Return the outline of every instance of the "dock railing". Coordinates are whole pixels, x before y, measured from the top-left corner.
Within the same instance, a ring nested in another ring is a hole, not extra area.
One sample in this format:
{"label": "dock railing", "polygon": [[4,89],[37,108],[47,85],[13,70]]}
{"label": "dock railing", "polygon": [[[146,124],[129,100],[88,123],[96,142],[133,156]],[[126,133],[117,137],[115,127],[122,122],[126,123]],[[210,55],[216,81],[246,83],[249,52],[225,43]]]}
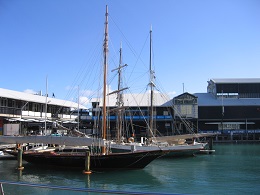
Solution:
{"label": "dock railing", "polygon": [[6,181],[0,180],[0,191],[1,195],[4,195],[4,185],[24,186],[29,187],[40,188],[44,188],[49,189],[62,191],[79,192],[86,192],[96,194],[94,193],[113,194],[120,194],[139,195],[170,195],[170,194],[172,195],[172,193],[159,193],[141,192],[133,192],[125,191],[107,190],[100,189],[84,188],[77,188],[65,186],[60,186],[41,184],[36,184],[32,183],[20,182]]}

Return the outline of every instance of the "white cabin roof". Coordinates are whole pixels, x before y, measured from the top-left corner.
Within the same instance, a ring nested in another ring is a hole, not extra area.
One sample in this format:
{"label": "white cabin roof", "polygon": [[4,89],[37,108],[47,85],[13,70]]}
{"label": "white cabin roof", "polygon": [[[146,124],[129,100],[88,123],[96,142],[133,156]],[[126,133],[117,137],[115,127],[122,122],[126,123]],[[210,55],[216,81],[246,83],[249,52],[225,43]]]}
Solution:
{"label": "white cabin roof", "polygon": [[[36,95],[28,93],[16,91],[11,90],[7,89],[0,88],[0,97],[8,98],[12,99],[25,101],[39,103],[45,104],[46,102],[46,96]],[[54,105],[67,107],[74,108],[78,108],[78,104],[74,102],[70,101],[53,98],[47,97],[47,101],[49,105]],[[79,108],[82,109],[86,109],[86,107],[82,105],[79,105]]]}

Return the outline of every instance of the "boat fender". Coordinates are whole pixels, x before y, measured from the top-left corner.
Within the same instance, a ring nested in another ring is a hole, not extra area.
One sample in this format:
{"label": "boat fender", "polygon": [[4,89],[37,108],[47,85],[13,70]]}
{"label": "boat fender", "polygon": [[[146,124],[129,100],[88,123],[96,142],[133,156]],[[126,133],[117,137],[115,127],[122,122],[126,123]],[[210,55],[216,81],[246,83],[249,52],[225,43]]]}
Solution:
{"label": "boat fender", "polygon": [[132,143],[133,141],[134,143],[134,138],[133,137],[129,137],[128,140],[128,142]]}

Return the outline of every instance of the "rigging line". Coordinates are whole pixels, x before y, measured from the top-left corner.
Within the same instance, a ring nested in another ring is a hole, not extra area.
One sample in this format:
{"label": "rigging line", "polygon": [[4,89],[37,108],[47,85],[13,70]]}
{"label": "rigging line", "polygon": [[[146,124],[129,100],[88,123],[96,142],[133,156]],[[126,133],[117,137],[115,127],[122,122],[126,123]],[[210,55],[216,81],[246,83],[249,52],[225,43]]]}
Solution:
{"label": "rigging line", "polygon": [[[93,96],[97,91],[97,90],[101,90],[102,88],[100,87],[101,85],[100,83],[101,79],[102,78],[98,79],[97,78],[101,77],[100,71],[101,72],[103,71],[101,66],[96,66],[99,67],[99,71],[95,71],[95,74],[94,72],[92,82],[86,82],[85,87],[84,85],[84,89],[89,90],[87,91],[93,92],[89,95],[90,97],[92,93]],[[99,89],[98,86],[97,88],[95,84],[97,80],[99,81]],[[92,89],[95,88],[95,90]]]}
{"label": "rigging line", "polygon": [[[131,45],[130,43],[122,31],[117,24],[113,18],[113,17],[110,16],[111,21],[113,22],[121,34],[125,40],[128,46],[134,55],[138,58],[138,57],[137,53]],[[144,64],[145,64],[142,60],[141,58],[141,60],[143,63]]]}
{"label": "rigging line", "polygon": [[160,96],[163,100],[167,102],[171,100],[171,98],[167,95],[169,94],[163,93],[160,91],[158,91],[160,95]]}
{"label": "rigging line", "polygon": [[[88,91],[91,94],[82,94],[82,96],[87,96],[88,99],[91,99],[94,95],[97,96],[97,94],[102,88],[100,83],[102,79],[98,79],[102,74],[99,74],[103,71],[102,66],[98,65],[99,66],[95,66],[97,64],[102,62],[96,62],[98,61],[97,59],[103,59],[100,56],[104,56],[100,53],[99,53],[99,57],[96,58],[94,65],[91,69],[89,78],[87,79],[90,80],[92,79],[92,82],[84,82],[87,84],[85,84],[83,89]],[[95,84],[97,80],[99,81],[99,87],[94,87],[96,86]],[[95,88],[95,90],[91,90],[94,88]],[[97,67],[99,68],[94,68]]]}
{"label": "rigging line", "polygon": [[192,130],[192,128],[187,120],[183,119],[181,116],[180,111],[179,113],[178,109],[176,109],[173,105],[173,108],[174,112],[178,115],[181,121],[187,129],[189,131],[192,133],[196,133]]}
{"label": "rigging line", "polygon": [[135,124],[133,124],[133,126],[138,127],[146,128],[146,126],[139,125]]}
{"label": "rigging line", "polygon": [[125,82],[127,85],[128,86],[132,89],[135,90],[133,89],[137,90],[141,88],[142,90],[144,86],[147,86],[145,85],[141,85],[140,82],[137,83],[139,83],[138,87],[136,84],[137,82],[136,81],[141,81],[144,76],[147,75],[148,72],[147,72],[143,74],[138,76],[139,77],[134,78],[134,80],[132,81],[129,80]]}
{"label": "rigging line", "polygon": [[[166,101],[170,103],[170,107],[172,107],[173,112],[174,110],[174,108],[173,101],[169,101],[172,99],[166,94],[168,93],[163,92],[162,94],[161,91],[157,86],[156,84],[156,89],[161,93],[159,93],[162,98]],[[168,109],[169,113],[171,113],[170,110],[171,109]]]}
{"label": "rigging line", "polygon": [[144,62],[141,57],[140,57],[145,45],[146,45],[149,35],[147,37],[139,55],[137,55],[137,53],[131,45],[130,43],[122,31],[117,24],[113,18],[113,17],[110,16],[111,21],[113,22],[121,34],[125,40],[127,45],[128,45],[128,49],[129,47],[132,53],[133,53],[137,60],[136,61],[136,62],[133,67],[132,71],[130,75],[130,79],[131,77],[133,72],[136,67],[138,61],[140,60],[145,67],[146,67],[145,63]]}
{"label": "rigging line", "polygon": [[[90,68],[90,71],[86,71],[86,72],[82,79],[80,83],[81,86],[84,81],[85,84],[81,91],[80,95],[82,96],[86,95],[84,93],[85,89],[86,91],[90,91],[92,89],[90,88],[95,85],[93,84],[97,81],[93,78],[97,78],[97,75],[100,75],[96,72],[99,72],[96,70],[98,69],[93,67],[97,67],[96,66],[92,66],[92,68]],[[97,60],[95,60],[94,65],[97,64]],[[90,86],[91,86],[91,87],[87,87]],[[91,81],[92,79],[92,83]],[[97,71],[94,71],[95,70]]]}
{"label": "rigging line", "polygon": [[114,80],[117,75],[115,74],[112,76],[114,77],[110,77],[108,83],[108,85],[111,85],[112,81]]}
{"label": "rigging line", "polygon": [[[89,67],[84,65],[86,64],[84,63],[83,65],[82,63],[82,65],[73,81],[71,85],[72,87],[70,88],[74,89],[74,88],[82,77],[85,78],[82,76],[84,72],[86,72],[85,70]],[[72,95],[70,90],[67,94],[67,98],[68,97]],[[93,53],[90,58],[88,60],[89,62],[93,60],[91,60],[93,55]],[[93,64],[91,63],[86,63],[87,64]]]}
{"label": "rigging line", "polygon": [[[101,93],[102,87],[99,87],[97,90],[93,91],[89,91],[92,93],[85,95],[87,99],[83,102],[82,103],[83,105],[87,103],[91,103],[91,99],[93,98],[97,98],[101,96]],[[100,82],[102,80],[98,79],[99,81]],[[101,84],[99,83],[99,86],[101,86]]]}
{"label": "rigging line", "polygon": [[[69,95],[71,98],[74,93],[73,99],[75,100],[81,96],[82,96],[82,92],[81,92],[79,97],[77,93],[76,95],[76,89],[75,91],[76,87],[75,86],[70,89],[70,90],[67,94],[67,98],[66,99],[68,99]],[[67,101],[68,100],[66,100],[65,100],[63,104],[64,106]],[[61,109],[60,109],[55,113],[59,113]]]}
{"label": "rigging line", "polygon": [[[71,90],[69,90],[65,97],[65,99],[69,99],[69,97],[72,97],[75,92],[75,86],[77,86],[80,84],[77,84],[78,82],[82,83],[84,80],[84,78],[89,78],[86,75],[86,73],[88,73],[90,72],[85,70],[92,70],[91,64],[92,66],[91,60],[92,62],[94,58],[93,57],[96,52],[97,54],[97,46],[101,44],[97,44],[97,45],[93,51],[90,55],[89,59],[86,61],[88,61],[87,63],[83,63],[76,76],[73,81],[71,85]],[[84,66],[87,64],[89,66]],[[84,76],[83,73],[85,73],[85,74]],[[81,82],[80,81],[81,78]]]}
{"label": "rigging line", "polygon": [[163,86],[158,78],[156,79],[157,83],[156,82],[157,85],[155,86],[159,86],[156,88],[160,91],[163,91],[163,93],[168,94],[164,88],[163,87]]}
{"label": "rigging line", "polygon": [[[119,55],[118,56],[117,48],[116,50],[113,43],[113,39],[112,41],[111,37],[109,37],[110,41],[110,49],[111,47],[113,52],[110,51],[109,65],[110,65],[111,68],[109,69],[113,69],[117,68]],[[113,67],[111,67],[112,63],[113,65]],[[113,53],[113,56],[110,54]]]}
{"label": "rigging line", "polygon": [[135,85],[137,80],[138,81],[139,81],[143,79],[145,75],[147,75],[149,71],[148,69],[147,71],[142,74],[138,75],[136,76],[138,77],[133,78],[133,79],[131,82],[129,78],[127,81],[127,83],[129,83],[128,87],[129,85],[132,89],[133,85]]}
{"label": "rigging line", "polygon": [[149,152],[145,154],[140,158],[138,159],[137,160],[129,165],[129,167],[130,167],[136,163],[140,161],[149,154]]}
{"label": "rigging line", "polygon": [[[85,83],[84,88],[85,89],[89,88],[86,86],[90,85],[88,86],[93,86],[93,83],[97,81],[96,80],[91,78],[97,78],[96,76],[98,75],[97,70],[99,69],[94,67],[99,67],[99,68],[101,67],[95,65],[98,64],[97,61],[98,58],[96,58],[94,62],[89,64],[91,64],[91,66],[88,70],[88,72],[87,70],[83,76],[83,79],[81,80],[80,85],[82,85],[82,83]],[[91,81],[92,79],[92,83]]]}
{"label": "rigging line", "polygon": [[129,77],[129,81],[130,80],[133,74],[134,70],[135,70],[139,60],[141,61],[145,68],[146,66],[146,65],[143,61],[141,57],[141,53],[142,54],[146,44],[147,44],[148,41],[147,41],[149,37],[149,34],[146,38],[146,39],[141,50],[141,51],[138,56],[136,60],[136,62],[133,67]]}
{"label": "rigging line", "polygon": [[[139,104],[136,100],[136,98],[134,98],[133,94],[132,96],[134,100],[136,105],[138,105],[138,108],[141,114],[144,119],[145,123],[146,123],[149,130],[152,136],[154,136],[153,132],[151,130],[149,124],[149,122],[146,118],[145,120],[144,114],[141,109],[140,106],[140,102]],[[141,93],[138,95],[142,94],[143,96],[142,95],[143,98],[141,99],[141,103],[145,95],[145,93]]]}
{"label": "rigging line", "polygon": [[98,87],[99,86],[96,90],[92,90],[88,89],[89,93],[90,94],[86,94],[86,97],[91,98],[98,97],[98,94],[100,94],[102,89],[104,88],[102,87],[101,86],[100,79],[98,79],[99,81]]}

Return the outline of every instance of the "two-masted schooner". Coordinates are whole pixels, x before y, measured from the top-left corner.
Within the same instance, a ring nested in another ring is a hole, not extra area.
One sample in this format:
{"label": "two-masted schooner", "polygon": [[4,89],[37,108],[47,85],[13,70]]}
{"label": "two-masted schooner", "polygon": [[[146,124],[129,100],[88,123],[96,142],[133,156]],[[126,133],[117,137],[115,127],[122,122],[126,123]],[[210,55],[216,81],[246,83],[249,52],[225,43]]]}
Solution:
{"label": "two-masted schooner", "polygon": [[[107,114],[106,107],[106,99],[107,91],[106,93],[107,67],[108,61],[107,57],[108,49],[108,6],[106,6],[105,23],[105,34],[103,47],[104,59],[104,67],[103,100],[102,137],[103,140],[102,151],[101,153],[90,153],[89,159],[90,165],[90,170],[97,170],[120,169],[138,169],[143,168],[155,159],[163,155],[162,151],[158,149],[157,150],[143,151],[135,151],[120,153],[112,153],[107,150],[106,139],[106,125],[107,127],[106,118]],[[86,161],[86,152],[79,152],[75,153],[71,152],[48,151],[24,151],[22,155],[24,160],[31,163],[40,164],[44,166],[47,165],[59,166],[74,167],[80,167],[84,168]],[[75,145],[77,144],[77,140],[84,141],[84,139],[90,148],[95,139],[87,137],[83,138],[75,138],[74,136]],[[12,154],[17,155],[17,151],[8,151]],[[66,138],[64,135],[64,143],[66,146]],[[38,143],[47,143],[42,140]],[[35,137],[35,141],[40,138]]]}

